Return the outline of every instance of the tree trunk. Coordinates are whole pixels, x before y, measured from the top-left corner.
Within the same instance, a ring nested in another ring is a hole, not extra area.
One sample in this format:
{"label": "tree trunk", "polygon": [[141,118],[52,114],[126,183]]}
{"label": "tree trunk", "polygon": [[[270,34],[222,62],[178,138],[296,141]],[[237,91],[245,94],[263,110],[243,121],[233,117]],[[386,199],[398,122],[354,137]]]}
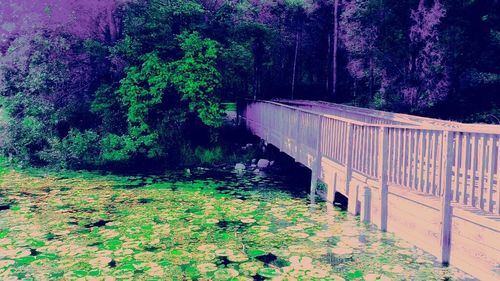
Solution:
{"label": "tree trunk", "polygon": [[254,61],[254,73],[253,90],[253,99],[255,100],[257,99],[258,87],[259,77],[258,79],[259,71],[256,61],[255,63]]}
{"label": "tree trunk", "polygon": [[374,96],[373,92],[374,82],[374,72],[373,59],[371,56],[370,61],[370,70],[369,93],[370,101],[372,100]]}
{"label": "tree trunk", "polygon": [[297,30],[296,38],[295,51],[294,55],[293,70],[292,76],[291,95],[291,99],[294,99],[295,89],[296,72],[297,66],[298,51],[299,47],[300,36],[300,32],[298,31]]}
{"label": "tree trunk", "polygon": [[330,87],[329,82],[331,81],[329,80],[330,74],[330,67],[329,62],[331,54],[331,34],[327,34],[327,47],[328,45],[327,54],[327,58],[326,72],[325,93],[327,97],[329,95]]}
{"label": "tree trunk", "polygon": [[334,29],[333,34],[334,32],[333,45],[333,54],[332,56],[333,60],[332,73],[333,71],[332,84],[332,99],[335,100],[337,94],[336,90],[337,84],[337,62],[338,40],[338,16],[339,0],[335,0],[334,3]]}
{"label": "tree trunk", "polygon": [[116,21],[113,15],[114,10],[110,7],[107,11],[107,17],[109,32],[109,40],[110,42],[114,42],[117,40],[118,34],[118,30]]}

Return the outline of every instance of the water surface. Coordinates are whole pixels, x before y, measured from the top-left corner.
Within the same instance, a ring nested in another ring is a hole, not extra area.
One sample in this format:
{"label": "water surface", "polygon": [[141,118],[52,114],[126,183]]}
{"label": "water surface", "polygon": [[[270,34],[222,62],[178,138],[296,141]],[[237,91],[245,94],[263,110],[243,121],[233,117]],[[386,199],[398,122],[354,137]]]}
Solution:
{"label": "water surface", "polygon": [[0,177],[0,280],[132,280],[385,280],[457,280],[469,277],[454,268],[441,268],[433,257],[388,234],[381,233],[339,210],[322,203],[310,204],[303,192],[275,176],[258,175],[251,173],[240,175],[229,171],[198,170],[188,175],[182,172],[151,176],[106,176],[88,173],[44,174],[39,171],[24,172],[6,171]]}

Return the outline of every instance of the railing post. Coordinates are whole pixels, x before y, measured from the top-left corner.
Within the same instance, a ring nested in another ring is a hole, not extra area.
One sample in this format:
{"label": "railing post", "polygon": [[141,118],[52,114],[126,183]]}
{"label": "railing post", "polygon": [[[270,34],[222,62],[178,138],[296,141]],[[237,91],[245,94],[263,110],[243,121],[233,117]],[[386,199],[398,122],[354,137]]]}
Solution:
{"label": "railing post", "polygon": [[380,127],[379,131],[378,154],[378,165],[377,163],[378,171],[379,186],[380,206],[380,223],[379,227],[381,231],[387,231],[388,209],[388,176],[387,178],[388,170],[388,147],[389,131],[387,127]]}
{"label": "railing post", "polygon": [[322,129],[323,116],[319,114],[318,126],[318,130],[316,146],[315,157],[311,166],[311,179],[310,194],[312,200],[316,194],[317,181],[320,176],[321,172],[321,156],[322,158],[321,149]]}
{"label": "railing post", "polygon": [[451,182],[452,176],[453,152],[454,132],[444,131],[442,140],[443,148],[443,159],[441,185],[441,189],[443,193],[441,197],[441,229],[440,250],[441,254],[440,259],[443,264],[449,264],[451,243],[452,211],[451,201],[452,197]]}
{"label": "railing post", "polygon": [[296,149],[295,150],[295,161],[299,162],[299,154],[300,132],[300,111],[296,109],[295,111],[297,116],[297,124],[296,129],[297,127],[295,138]]}
{"label": "railing post", "polygon": [[347,129],[346,139],[346,143],[345,170],[345,191],[347,196],[349,193],[349,187],[352,175],[352,165],[353,143],[353,135],[354,127],[352,123],[349,123]]}
{"label": "railing post", "polygon": [[285,123],[284,112],[285,108],[284,107],[280,107],[279,113],[280,111],[280,117],[279,121],[280,125],[279,134],[280,141],[279,148],[282,152],[283,151],[285,146],[285,131],[284,133]]}

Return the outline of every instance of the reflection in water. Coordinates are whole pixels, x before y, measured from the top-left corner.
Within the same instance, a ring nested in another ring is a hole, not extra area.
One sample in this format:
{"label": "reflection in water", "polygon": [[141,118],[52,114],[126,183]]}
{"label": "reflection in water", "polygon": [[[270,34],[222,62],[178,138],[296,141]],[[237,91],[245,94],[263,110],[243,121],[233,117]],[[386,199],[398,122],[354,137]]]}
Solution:
{"label": "reflection in water", "polygon": [[333,280],[423,280],[466,279],[466,275],[453,268],[441,268],[432,257],[406,243],[363,224],[339,209],[321,202],[311,203],[303,184],[295,184],[277,175],[237,174],[225,171],[201,170],[189,174],[175,173],[158,176],[110,176],[85,173],[72,173],[59,178],[48,176],[31,176],[14,172],[3,175],[0,181],[0,191],[4,196],[0,206],[6,206],[0,213],[0,279],[86,279],[189,280]]}

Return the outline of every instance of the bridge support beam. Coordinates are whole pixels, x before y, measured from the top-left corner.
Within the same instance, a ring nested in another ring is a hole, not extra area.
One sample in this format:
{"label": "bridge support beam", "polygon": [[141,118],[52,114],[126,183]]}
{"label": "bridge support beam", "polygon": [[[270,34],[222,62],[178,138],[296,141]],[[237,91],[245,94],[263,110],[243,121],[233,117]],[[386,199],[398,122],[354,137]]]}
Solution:
{"label": "bridge support beam", "polygon": [[335,172],[332,176],[331,181],[328,185],[327,194],[327,202],[331,203],[332,204],[334,203],[336,190],[337,178],[337,173]]}
{"label": "bridge support beam", "polygon": [[371,198],[371,189],[367,186],[366,185],[363,189],[363,205],[360,211],[361,220],[366,223],[370,223],[371,221],[371,210],[372,208],[371,203],[372,205]]}
{"label": "bridge support beam", "polygon": [[348,212],[352,214],[353,215],[359,215],[360,211],[360,206],[358,198],[359,190],[359,186],[355,185],[357,186],[354,186],[349,189],[348,200]]}

